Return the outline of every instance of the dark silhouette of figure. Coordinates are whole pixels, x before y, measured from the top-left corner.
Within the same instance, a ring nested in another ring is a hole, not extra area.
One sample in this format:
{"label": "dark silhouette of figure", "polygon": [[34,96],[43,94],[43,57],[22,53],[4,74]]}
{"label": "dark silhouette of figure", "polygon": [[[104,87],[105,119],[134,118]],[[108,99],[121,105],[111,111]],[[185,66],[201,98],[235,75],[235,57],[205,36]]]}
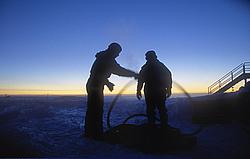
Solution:
{"label": "dark silhouette of figure", "polygon": [[110,82],[109,81],[108,79],[112,73],[119,76],[132,77],[138,78],[138,74],[122,67],[116,62],[115,58],[119,56],[119,54],[122,50],[121,46],[117,43],[111,43],[106,50],[100,52],[96,54],[96,59],[93,64],[90,72],[90,76],[86,84],[88,96],[87,101],[87,110],[85,118],[85,136],[88,137],[95,139],[101,139],[103,134],[103,120],[103,106],[104,98],[103,93],[104,85],[106,85],[110,91],[112,91],[114,86],[114,84]]}
{"label": "dark silhouette of figure", "polygon": [[144,87],[144,91],[145,99],[147,107],[148,123],[154,125],[155,121],[155,108],[158,108],[160,116],[161,124],[164,127],[168,126],[168,119],[167,110],[165,106],[165,104],[166,98],[171,96],[172,80],[171,73],[167,67],[157,59],[156,53],[153,51],[149,51],[145,54],[147,62],[142,67],[139,73],[138,83],[137,88],[137,97],[140,101],[141,97],[141,90],[143,86],[144,82],[145,83]]}

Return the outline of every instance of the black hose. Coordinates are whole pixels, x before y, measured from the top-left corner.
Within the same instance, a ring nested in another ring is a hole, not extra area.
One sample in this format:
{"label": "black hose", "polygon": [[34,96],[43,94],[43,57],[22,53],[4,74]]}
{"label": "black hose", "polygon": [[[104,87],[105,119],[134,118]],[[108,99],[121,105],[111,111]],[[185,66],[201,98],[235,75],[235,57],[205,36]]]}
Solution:
{"label": "black hose", "polygon": [[[196,130],[192,132],[183,134],[184,135],[193,136],[201,132],[206,126],[204,125],[200,125],[197,130]],[[135,117],[141,117],[139,116],[144,117],[148,117],[148,115],[144,114],[134,114],[126,118],[123,122],[123,124],[126,124],[128,120],[129,120]],[[155,117],[156,120],[159,121],[161,121],[159,119]]]}
{"label": "black hose", "polygon": [[184,93],[188,98],[191,102],[192,100],[192,98],[189,94],[181,85],[174,81],[173,80],[173,84],[179,89],[184,92]]}
{"label": "black hose", "polygon": [[[134,80],[130,80],[120,91],[115,97],[113,101],[111,103],[109,107],[108,113],[107,116],[107,126],[110,130],[111,127],[110,122],[110,115],[117,101],[121,95],[127,88],[133,84]],[[179,89],[184,92],[184,93],[188,98],[191,102],[192,100],[192,99],[188,92],[179,84],[177,82],[173,82],[174,85]],[[134,114],[126,118],[123,122],[124,125],[128,120],[130,120],[132,118],[140,116],[148,117],[147,116],[146,114]],[[204,125],[201,125],[198,129],[193,132],[185,134],[183,135],[195,135],[202,131],[205,127]],[[157,120],[159,121],[160,120],[156,118],[156,120]]]}
{"label": "black hose", "polygon": [[[145,114],[134,114],[126,118],[123,122],[123,124],[126,124],[128,120],[130,120],[132,118],[140,116],[147,117],[149,116]],[[155,117],[156,120],[159,121],[161,121],[159,119]]]}
{"label": "black hose", "polygon": [[[173,84],[177,87],[179,87],[177,88],[184,92],[184,94],[188,97],[189,101],[193,102],[192,101],[192,98],[189,94],[181,85],[176,82],[173,82]],[[198,129],[190,133],[187,133],[183,135],[188,135],[192,136],[197,134],[201,132],[206,126],[204,125],[200,125]]]}
{"label": "black hose", "polygon": [[119,92],[115,97],[111,103],[109,107],[109,108],[107,116],[107,126],[110,130],[111,127],[110,122],[110,115],[112,111],[112,110],[116,103],[118,99],[125,90],[134,83],[135,80],[130,80]]}

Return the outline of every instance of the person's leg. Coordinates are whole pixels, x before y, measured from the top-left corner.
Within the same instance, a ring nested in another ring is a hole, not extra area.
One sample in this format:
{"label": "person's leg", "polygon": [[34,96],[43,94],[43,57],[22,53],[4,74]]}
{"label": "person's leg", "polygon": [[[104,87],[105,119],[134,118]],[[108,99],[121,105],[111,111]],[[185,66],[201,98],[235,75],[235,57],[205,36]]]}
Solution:
{"label": "person's leg", "polygon": [[167,91],[163,90],[159,92],[158,97],[157,103],[157,107],[159,111],[161,123],[161,125],[165,127],[166,126],[168,125],[168,116],[166,107],[165,103],[166,99],[166,92]]}
{"label": "person's leg", "polygon": [[99,90],[87,89],[88,95],[87,108],[85,120],[85,135],[86,137],[95,138],[99,138],[102,136],[103,130],[102,122],[103,112],[103,94],[101,90]]}
{"label": "person's leg", "polygon": [[95,112],[94,114],[95,100],[94,99],[95,95],[95,92],[94,92],[90,90],[88,90],[87,103],[87,108],[85,118],[85,126],[84,124],[85,130],[85,134],[83,134],[87,137],[92,137],[94,136],[94,132],[93,131],[94,127],[93,122]]}
{"label": "person's leg", "polygon": [[146,106],[146,111],[148,118],[148,122],[150,125],[154,125],[155,123],[155,108],[153,100],[152,95],[151,95],[147,93],[145,93],[145,99],[147,107]]}
{"label": "person's leg", "polygon": [[99,92],[98,95],[95,100],[96,100],[96,108],[97,108],[95,112],[95,119],[94,117],[95,124],[94,128],[96,139],[101,139],[103,135],[103,107],[104,101],[103,92]]}
{"label": "person's leg", "polygon": [[159,102],[158,108],[160,116],[161,124],[163,126],[167,126],[168,124],[168,117],[167,110],[165,106],[165,100],[163,100]]}

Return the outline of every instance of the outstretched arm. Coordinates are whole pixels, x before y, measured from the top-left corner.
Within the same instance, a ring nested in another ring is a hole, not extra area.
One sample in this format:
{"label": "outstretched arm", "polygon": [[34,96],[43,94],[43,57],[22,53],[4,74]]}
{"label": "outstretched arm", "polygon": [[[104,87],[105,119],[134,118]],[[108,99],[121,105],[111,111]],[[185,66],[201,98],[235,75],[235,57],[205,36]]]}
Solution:
{"label": "outstretched arm", "polygon": [[167,92],[167,98],[171,96],[172,92],[171,93],[172,85],[172,76],[171,72],[167,69],[168,71],[169,76],[168,74],[168,79]]}
{"label": "outstretched arm", "polygon": [[141,90],[143,86],[144,80],[143,75],[143,71],[141,70],[139,74],[137,86],[137,91],[136,95],[139,100],[142,98],[141,91]]}
{"label": "outstretched arm", "polygon": [[115,62],[112,73],[117,75],[120,76],[129,77],[133,77],[138,78],[138,74],[136,72],[126,69],[122,67],[116,62]]}

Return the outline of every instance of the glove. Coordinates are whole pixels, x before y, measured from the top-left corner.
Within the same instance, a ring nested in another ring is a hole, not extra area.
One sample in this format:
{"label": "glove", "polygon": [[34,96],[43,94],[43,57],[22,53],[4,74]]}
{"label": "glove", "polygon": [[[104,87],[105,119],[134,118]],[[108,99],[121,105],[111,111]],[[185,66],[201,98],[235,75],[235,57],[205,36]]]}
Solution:
{"label": "glove", "polygon": [[139,77],[139,74],[137,73],[134,74],[134,78],[136,81]]}
{"label": "glove", "polygon": [[167,96],[165,97],[169,98],[170,97],[172,93],[171,94],[171,89],[169,89],[167,93]]}
{"label": "glove", "polygon": [[138,100],[142,100],[140,99],[142,98],[141,91],[137,91],[137,94],[136,95]]}
{"label": "glove", "polygon": [[115,85],[113,83],[109,82],[107,83],[106,84],[106,85],[108,88],[110,92],[112,92],[114,88]]}

